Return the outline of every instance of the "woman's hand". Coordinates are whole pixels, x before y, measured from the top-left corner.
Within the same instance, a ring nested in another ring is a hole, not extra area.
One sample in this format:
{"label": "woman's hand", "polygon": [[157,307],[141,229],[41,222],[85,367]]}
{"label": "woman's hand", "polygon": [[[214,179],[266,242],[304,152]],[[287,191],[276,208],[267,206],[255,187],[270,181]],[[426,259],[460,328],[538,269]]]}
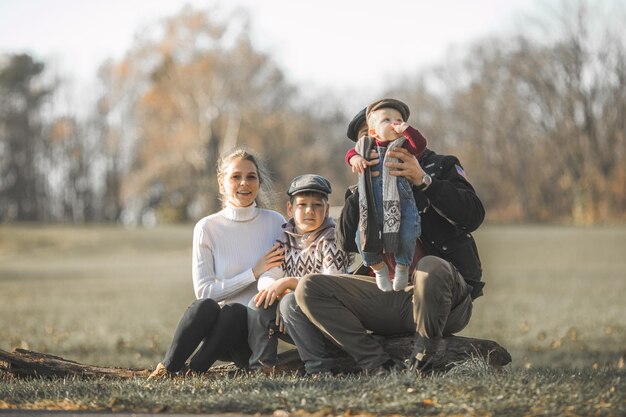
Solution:
{"label": "woman's hand", "polygon": [[426,175],[419,163],[416,157],[407,150],[403,148],[396,148],[387,152],[387,154],[399,160],[398,162],[388,162],[384,165],[390,168],[389,173],[394,176],[403,176],[414,185],[418,185],[422,183],[422,178]]}
{"label": "woman's hand", "polygon": [[284,258],[284,248],[277,242],[257,263],[252,269],[255,279],[258,279],[265,272],[270,269],[274,267],[278,267],[282,265]]}

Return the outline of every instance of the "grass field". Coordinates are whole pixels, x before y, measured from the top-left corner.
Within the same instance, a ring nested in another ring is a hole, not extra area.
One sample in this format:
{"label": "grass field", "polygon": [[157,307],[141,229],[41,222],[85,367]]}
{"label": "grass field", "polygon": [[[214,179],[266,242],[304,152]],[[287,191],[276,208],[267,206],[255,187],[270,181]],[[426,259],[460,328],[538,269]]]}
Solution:
{"label": "grass field", "polygon": [[[460,335],[496,340],[510,351],[514,359],[507,373],[476,376],[459,375],[449,386],[451,376],[409,383],[404,374],[385,381],[386,386],[400,385],[410,398],[382,399],[376,413],[415,413],[434,414],[464,412],[474,415],[503,407],[506,401],[491,391],[508,384],[519,393],[539,393],[543,384],[558,393],[565,380],[576,385],[568,408],[555,409],[556,415],[569,410],[569,415],[586,415],[588,409],[599,415],[625,415],[624,392],[626,345],[626,226],[582,229],[557,226],[484,226],[476,235],[484,267],[485,296],[476,301],[472,321]],[[150,369],[161,359],[182,311],[193,299],[190,268],[192,225],[129,230],[102,226],[78,227],[0,226],[0,349],[19,347],[50,353],[84,363]],[[164,402],[170,411],[269,411],[276,409],[340,412],[347,410],[369,410],[371,398],[347,404],[327,399],[325,404],[312,400],[298,390],[314,389],[311,381],[251,378],[248,382],[224,382],[195,380],[153,386],[147,392],[161,393],[152,402],[136,404],[127,399],[117,399],[122,408],[151,410]],[[0,382],[0,408],[59,402],[68,397],[55,382]],[[143,392],[139,381],[92,387],[104,382],[66,381],[62,384],[82,384],[84,397],[69,397],[69,402],[92,404],[89,409],[115,408],[110,397],[120,398],[119,392]],[[289,401],[256,408],[245,402],[237,406],[229,396],[203,401],[191,392],[210,396],[211,390],[240,392],[249,383],[248,400],[255,401],[250,392],[264,393],[267,388],[285,390],[287,385],[295,388]],[[354,383],[338,377],[317,388],[339,390]],[[531,404],[520,408],[510,404],[508,409],[536,416]],[[381,382],[362,377],[359,384],[367,386]],[[105,396],[101,399],[89,397],[90,388]],[[595,400],[586,399],[587,392],[596,393]],[[434,394],[439,407],[430,407]],[[182,392],[189,394],[185,401],[179,398]]]}

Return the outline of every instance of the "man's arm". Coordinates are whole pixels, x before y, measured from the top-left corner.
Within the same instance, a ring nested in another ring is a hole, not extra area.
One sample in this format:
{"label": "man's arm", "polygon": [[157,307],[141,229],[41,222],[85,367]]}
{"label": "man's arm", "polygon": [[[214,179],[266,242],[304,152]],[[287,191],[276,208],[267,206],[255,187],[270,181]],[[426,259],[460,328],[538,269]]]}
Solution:
{"label": "man's arm", "polygon": [[[432,177],[432,182],[423,192],[429,200],[432,208],[458,228],[471,232],[477,229],[484,219],[485,211],[481,202],[472,186],[462,174],[462,169],[457,159],[449,156],[444,162],[443,168],[436,177]],[[391,175],[398,176],[403,176],[419,189],[422,179],[426,174],[415,157],[404,149],[389,150],[391,156],[399,159],[398,163],[387,163]]]}

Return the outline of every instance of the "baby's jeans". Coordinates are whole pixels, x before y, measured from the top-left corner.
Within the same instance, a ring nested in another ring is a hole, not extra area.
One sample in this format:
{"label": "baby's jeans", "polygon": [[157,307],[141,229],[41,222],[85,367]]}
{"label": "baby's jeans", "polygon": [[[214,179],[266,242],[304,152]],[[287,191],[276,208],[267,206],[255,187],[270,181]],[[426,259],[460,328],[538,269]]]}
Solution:
{"label": "baby's jeans", "polygon": [[[411,264],[415,249],[416,242],[421,233],[419,214],[415,202],[410,183],[405,177],[396,177],[400,202],[401,219],[399,233],[399,244],[398,249],[394,256],[396,264],[407,265]],[[370,168],[373,171],[378,171],[382,174],[371,178],[375,204],[376,220],[379,231],[379,236],[382,240],[383,223],[384,225],[383,215],[382,164],[383,164],[386,148],[379,147],[380,161],[378,165]],[[360,233],[357,233],[355,241],[365,265],[370,266],[382,262],[382,253],[368,252],[362,250],[360,239]],[[373,215],[371,207],[368,215]]]}

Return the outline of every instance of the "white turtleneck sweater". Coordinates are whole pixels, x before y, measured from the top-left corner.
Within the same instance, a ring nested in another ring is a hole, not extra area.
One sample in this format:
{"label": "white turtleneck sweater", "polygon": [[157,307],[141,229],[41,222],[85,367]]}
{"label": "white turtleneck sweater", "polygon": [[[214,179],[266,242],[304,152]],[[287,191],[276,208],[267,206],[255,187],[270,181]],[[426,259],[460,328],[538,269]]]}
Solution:
{"label": "white turtleneck sweater", "polygon": [[252,206],[243,208],[235,207],[227,203],[226,207],[218,212],[202,219],[195,225],[193,239],[192,270],[194,289],[197,299],[212,298],[221,304],[235,302],[246,305],[257,292],[256,282],[252,269],[256,264],[269,250],[281,235],[282,231],[281,225],[285,222],[284,217],[277,212]]}

